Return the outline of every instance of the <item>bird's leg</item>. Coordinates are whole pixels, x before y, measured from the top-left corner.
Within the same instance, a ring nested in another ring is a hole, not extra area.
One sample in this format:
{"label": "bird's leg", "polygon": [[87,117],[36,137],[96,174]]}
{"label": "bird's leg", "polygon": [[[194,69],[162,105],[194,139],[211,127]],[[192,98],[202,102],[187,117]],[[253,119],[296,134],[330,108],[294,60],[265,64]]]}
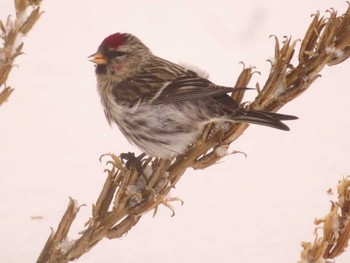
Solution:
{"label": "bird's leg", "polygon": [[135,157],[135,154],[131,152],[127,152],[129,153],[121,153],[120,156],[121,159],[124,163],[124,160],[126,160],[125,165],[130,171],[131,166],[134,166],[139,174],[143,174],[143,170],[141,161],[144,156],[146,156],[146,154],[144,153],[140,154],[139,156]]}

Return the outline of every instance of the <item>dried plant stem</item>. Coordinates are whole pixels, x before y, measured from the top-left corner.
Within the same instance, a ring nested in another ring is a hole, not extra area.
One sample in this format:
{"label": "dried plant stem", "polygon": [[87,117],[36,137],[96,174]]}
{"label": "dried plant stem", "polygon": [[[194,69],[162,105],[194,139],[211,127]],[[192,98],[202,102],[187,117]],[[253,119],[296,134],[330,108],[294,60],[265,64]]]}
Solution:
{"label": "dried plant stem", "polygon": [[[321,263],[328,259],[333,259],[343,253],[348,244],[350,237],[350,220],[349,216],[350,210],[350,175],[340,181],[337,188],[338,192],[338,197],[337,202],[332,202],[330,212],[322,219],[316,219],[314,223],[322,226],[315,228],[315,239],[313,243],[307,242],[302,243],[303,250],[301,254],[301,259],[298,263]],[[319,230],[322,230],[321,235],[318,234]]]}
{"label": "dried plant stem", "polygon": [[[10,72],[14,64],[16,57],[22,54],[23,43],[22,38],[24,36],[30,31],[41,15],[39,4],[40,4],[40,0],[14,0],[15,4],[16,16],[13,20],[11,16],[8,16],[7,20],[4,22],[0,19],[0,37],[3,41],[3,45],[0,49],[0,106],[7,100],[13,91],[13,89],[5,84],[7,80]],[[30,13],[28,15],[29,9]]]}
{"label": "dried plant stem", "polygon": [[[111,160],[107,162],[111,167],[101,193],[92,210],[92,216],[85,226],[85,230],[78,239],[72,242],[67,246],[69,228],[75,217],[78,210],[71,200],[66,212],[56,232],[51,234],[38,260],[39,263],[48,262],[66,262],[78,259],[95,245],[103,238],[116,238],[120,237],[132,228],[144,214],[153,209],[156,211],[159,204],[163,204],[171,209],[169,202],[175,200],[168,197],[169,192],[181,178],[187,168],[203,169],[215,163],[228,154],[227,150],[229,145],[241,135],[249,125],[245,124],[223,125],[212,123],[206,127],[197,142],[182,156],[178,156],[173,160],[152,159],[148,158],[143,160],[144,175],[138,174],[136,169],[129,170],[124,167],[119,157],[113,154],[109,154]],[[350,6],[344,15],[338,16],[334,10],[329,11],[327,17],[320,17],[319,13],[315,14],[311,23],[301,43],[297,63],[294,67],[292,60],[298,42],[286,37],[281,44],[275,36],[275,53],[271,65],[270,75],[262,89],[257,84],[258,94],[254,102],[245,106],[254,109],[265,110],[274,112],[309,88],[325,65],[335,65],[347,59],[350,55]],[[324,257],[329,254],[329,258],[337,256],[347,243],[347,239],[338,237],[337,241],[339,245],[323,251],[320,255]],[[237,80],[236,87],[247,87],[253,74],[253,68],[244,68]],[[235,100],[242,104],[244,90],[239,90],[231,95]]]}

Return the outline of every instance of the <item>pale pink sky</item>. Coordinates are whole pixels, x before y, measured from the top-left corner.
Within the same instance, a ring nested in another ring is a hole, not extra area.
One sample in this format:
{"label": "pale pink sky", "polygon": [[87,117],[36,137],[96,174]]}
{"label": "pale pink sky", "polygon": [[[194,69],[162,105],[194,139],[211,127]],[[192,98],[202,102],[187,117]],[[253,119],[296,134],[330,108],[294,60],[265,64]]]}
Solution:
{"label": "pale pink sky", "polygon": [[[0,203],[0,261],[8,263],[23,262],[35,262],[50,232],[50,227],[56,228],[70,196],[87,205],[81,211],[70,236],[75,238],[90,214],[91,205],[96,199],[105,178],[103,171],[106,167],[97,160],[100,155],[109,152],[118,153],[137,150],[126,141],[116,127],[110,128],[104,118],[95,85],[94,66],[87,60],[105,36],[119,31],[133,33],[145,42],[155,54],[171,60],[191,63],[207,71],[212,81],[225,85],[232,85],[241,69],[240,61],[256,66],[262,75],[254,75],[252,85],[258,82],[262,85],[267,77],[270,64],[265,61],[273,55],[274,42],[269,35],[302,37],[311,19],[310,15],[317,10],[323,11],[333,6],[341,13],[347,9],[346,1],[304,1],[300,0],[230,1],[148,1],[52,1],[44,0],[42,8],[45,12],[33,30],[25,39],[24,54],[16,61],[19,67],[13,69],[8,84],[16,89],[9,102],[0,108],[0,172],[1,180]],[[228,156],[221,163],[203,171],[189,170],[171,194],[184,200],[184,206],[174,203],[176,216],[172,218],[169,210],[162,207],[155,218],[148,214],[121,240],[104,240],[78,261],[86,263],[101,262],[170,262],[269,262],[296,262],[299,258],[301,241],[313,241],[313,220],[326,214],[330,203],[325,191],[350,172],[350,102],[350,61],[324,70],[322,75],[305,94],[282,109],[283,113],[297,115],[300,119],[289,123],[291,132],[283,132],[263,127],[252,126],[230,149],[248,153],[247,160],[241,155]],[[0,16],[3,20],[12,10],[12,0],[6,0],[1,4]],[[339,258],[337,262],[350,262],[349,252]],[[43,216],[42,220],[32,220],[30,216]]]}

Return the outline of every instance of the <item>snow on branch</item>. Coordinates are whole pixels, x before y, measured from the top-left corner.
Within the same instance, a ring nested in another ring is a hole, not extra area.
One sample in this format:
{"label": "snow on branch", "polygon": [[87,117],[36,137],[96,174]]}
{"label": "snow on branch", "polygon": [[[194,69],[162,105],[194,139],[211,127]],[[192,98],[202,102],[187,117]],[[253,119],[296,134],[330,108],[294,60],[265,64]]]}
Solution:
{"label": "snow on branch", "polygon": [[[100,194],[92,209],[92,214],[79,238],[75,240],[69,239],[69,229],[77,214],[78,210],[71,200],[56,232],[51,233],[37,262],[69,262],[77,259],[87,252],[103,238],[113,239],[125,235],[139,220],[146,213],[153,210],[155,214],[160,203],[172,209],[170,203],[179,199],[169,197],[170,192],[188,168],[203,169],[216,163],[222,158],[228,154],[228,146],[240,136],[249,125],[245,124],[236,124],[220,125],[213,123],[206,126],[198,140],[186,153],[171,160],[144,158],[142,162],[144,173],[140,175],[134,167],[130,170],[126,168],[119,157],[113,154],[109,154],[107,178]],[[343,15],[338,16],[336,10],[329,10],[325,16],[315,13],[304,37],[301,42],[290,38],[284,38],[282,42],[274,36],[275,44],[274,55],[271,61],[271,70],[265,84],[261,87],[257,83],[257,95],[254,101],[248,105],[242,103],[245,91],[241,89],[232,94],[232,98],[246,107],[253,109],[275,112],[308,89],[313,82],[318,78],[321,71],[326,65],[333,66],[346,60],[350,55],[350,6]],[[342,202],[333,203],[332,212],[335,216],[324,220],[324,238],[314,244],[304,243],[304,249],[301,262],[325,262],[321,260],[338,256],[345,248],[349,239],[348,215],[350,210],[349,195],[349,189],[347,185],[347,193],[342,195]],[[244,67],[237,80],[235,87],[247,87],[254,72],[252,67]],[[296,52],[296,46],[300,45],[295,65],[292,60]],[[330,227],[328,222],[338,220],[339,225]],[[343,214],[337,213],[339,208]],[[320,246],[321,250],[317,250],[316,246]],[[312,253],[318,253],[316,258]],[[327,242],[325,246],[323,241]]]}

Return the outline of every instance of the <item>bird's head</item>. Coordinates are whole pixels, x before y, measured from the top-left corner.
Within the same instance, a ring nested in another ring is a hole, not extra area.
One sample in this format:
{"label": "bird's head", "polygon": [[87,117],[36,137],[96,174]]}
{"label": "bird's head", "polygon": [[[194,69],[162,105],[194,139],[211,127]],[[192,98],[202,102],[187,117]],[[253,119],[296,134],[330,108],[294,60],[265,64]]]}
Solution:
{"label": "bird's head", "polygon": [[115,33],[105,38],[98,48],[97,52],[90,56],[89,57],[90,61],[96,63],[96,70],[95,70],[97,77],[106,77],[110,80],[120,81],[131,76],[140,70],[144,64],[152,54],[148,48],[136,37],[130,34],[124,33]]}

